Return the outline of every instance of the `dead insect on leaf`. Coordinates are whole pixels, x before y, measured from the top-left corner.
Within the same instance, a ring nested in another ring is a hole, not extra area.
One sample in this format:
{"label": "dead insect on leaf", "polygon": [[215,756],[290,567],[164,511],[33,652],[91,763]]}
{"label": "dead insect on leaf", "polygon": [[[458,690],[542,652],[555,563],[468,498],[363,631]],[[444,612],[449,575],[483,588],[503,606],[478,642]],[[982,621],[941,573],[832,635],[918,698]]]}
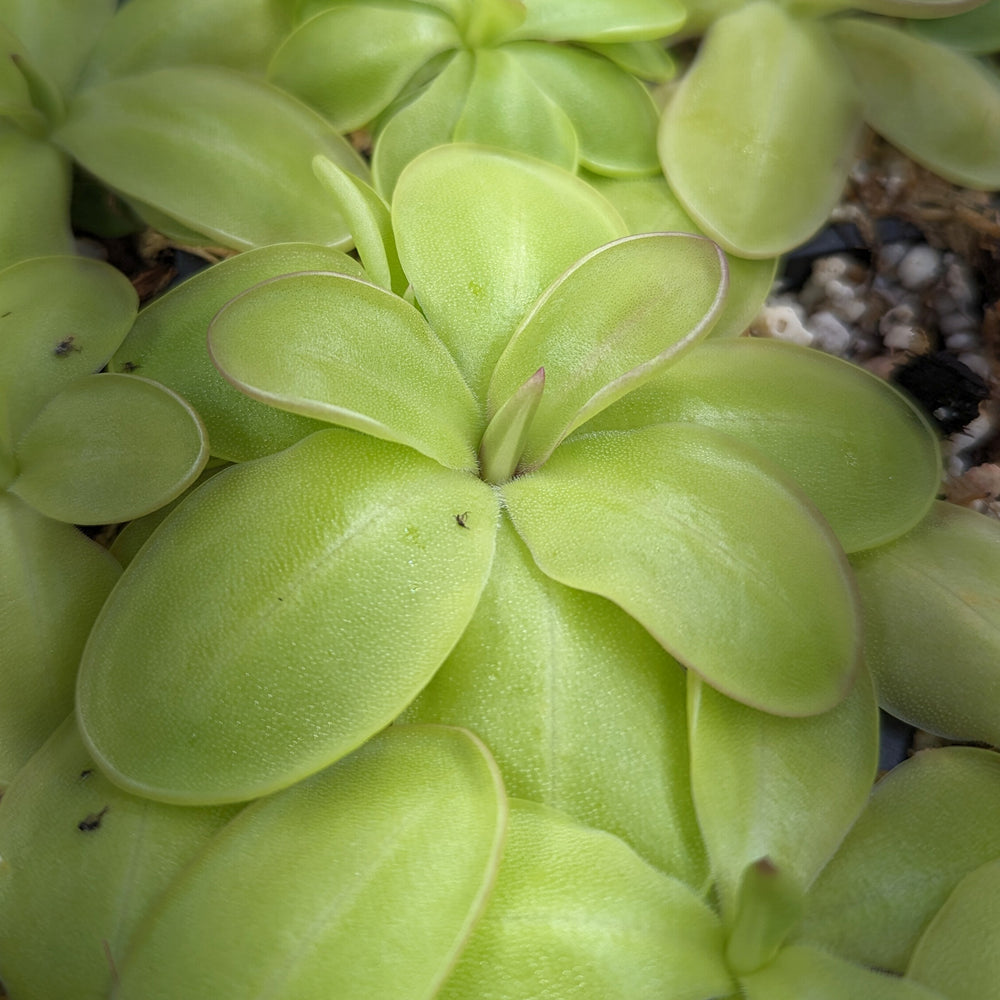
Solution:
{"label": "dead insect on leaf", "polygon": [[71,335],[61,340],[52,351],[53,355],[57,357],[65,357],[74,352],[81,352],[83,349],[75,345],[75,336]]}
{"label": "dead insect on leaf", "polygon": [[468,511],[458,514],[454,515],[455,520],[459,527],[468,529],[467,520],[469,513]]}
{"label": "dead insect on leaf", "polygon": [[127,361],[122,364],[122,371],[125,373],[132,373],[139,369],[140,365],[138,363],[131,361]]}
{"label": "dead insect on leaf", "polygon": [[79,780],[84,780],[90,777],[93,772],[93,769],[89,768],[81,771],[79,775]]}
{"label": "dead insect on leaf", "polygon": [[99,828],[104,815],[108,812],[110,806],[105,806],[100,812],[90,814],[77,824],[77,828],[82,832],[90,832]]}

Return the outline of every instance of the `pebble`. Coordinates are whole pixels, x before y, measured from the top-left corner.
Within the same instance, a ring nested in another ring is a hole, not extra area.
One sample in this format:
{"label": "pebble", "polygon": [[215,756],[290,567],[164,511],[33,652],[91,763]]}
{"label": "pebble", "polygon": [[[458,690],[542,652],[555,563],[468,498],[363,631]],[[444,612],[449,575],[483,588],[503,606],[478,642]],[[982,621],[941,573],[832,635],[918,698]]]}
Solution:
{"label": "pebble", "polygon": [[898,264],[896,271],[901,285],[908,290],[919,290],[929,286],[941,275],[943,268],[942,253],[936,249],[926,244],[917,244],[910,249]]}
{"label": "pebble", "polygon": [[832,312],[828,310],[822,310],[815,313],[806,320],[806,329],[812,336],[814,346],[828,353],[840,356],[845,355],[855,336],[846,324]]}
{"label": "pebble", "polygon": [[812,343],[812,336],[803,324],[804,310],[796,305],[784,303],[764,306],[752,325],[753,332],[758,335],[808,346]]}

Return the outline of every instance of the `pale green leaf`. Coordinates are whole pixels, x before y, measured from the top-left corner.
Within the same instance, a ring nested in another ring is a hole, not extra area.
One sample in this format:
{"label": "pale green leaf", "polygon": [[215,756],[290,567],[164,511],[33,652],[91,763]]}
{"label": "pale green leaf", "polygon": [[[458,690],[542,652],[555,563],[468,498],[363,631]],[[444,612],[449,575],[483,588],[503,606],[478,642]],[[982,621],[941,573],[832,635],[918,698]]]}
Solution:
{"label": "pale green leaf", "polygon": [[208,459],[208,442],[198,417],[181,397],[157,383],[134,376],[105,373],[78,378],[47,403],[19,440],[14,453],[20,470],[9,489],[48,517],[77,524],[104,524],[139,517],[174,499],[195,480]]}
{"label": "pale green leaf", "polygon": [[988,54],[1000,50],[1000,0],[987,0],[971,10],[954,16],[925,20],[911,21],[906,28],[914,34],[950,47],[976,54]]}
{"label": "pale green leaf", "polygon": [[678,66],[662,44],[652,41],[638,41],[636,42],[606,43],[594,42],[588,43],[586,47],[608,59],[624,71],[642,80],[658,83],[664,83],[674,78]]}
{"label": "pale green leaf", "polygon": [[163,996],[183,996],[197,983],[199,991],[218,1000],[336,998],[340,1000],[429,1000],[447,975],[486,900],[499,861],[506,819],[506,802],[499,773],[481,742],[460,729],[394,726],[338,764],[281,793],[249,806],[192,862],[138,932],[136,944],[120,967],[120,986],[115,995],[123,1000],[147,1000],[151,989]]}
{"label": "pale green leaf", "polygon": [[880,701],[888,711],[924,729],[956,739],[1000,744],[1000,677],[1000,524],[987,516],[939,501],[917,527],[898,541],[851,558],[861,595],[865,622],[866,656],[878,688]]}
{"label": "pale green leaf", "polygon": [[135,319],[138,297],[123,273],[105,263],[83,257],[59,256],[24,260],[0,272],[0,448],[11,449],[44,405],[74,380],[103,367]]}
{"label": "pale green leaf", "polygon": [[813,5],[827,12],[846,10],[858,10],[895,18],[905,18],[945,20],[978,7],[984,0],[813,0]]}
{"label": "pale green leaf", "polygon": [[351,241],[346,226],[334,209],[324,186],[312,173],[312,158],[323,154],[353,172],[364,175],[365,166],[346,140],[318,115],[278,89],[254,77],[216,67],[200,66],[161,69],[112,81],[85,91],[71,104],[65,123],[52,138],[101,181],[169,216],[222,245],[240,250],[260,245],[295,240],[345,247]]}
{"label": "pale green leaf", "polygon": [[1000,755],[972,747],[948,747],[922,752],[895,768],[876,785],[870,801],[841,847],[809,892],[800,938],[852,960],[902,974],[922,933],[962,878],[981,865],[1000,856]]}
{"label": "pale green leaf", "polygon": [[120,568],[110,554],[75,528],[43,517],[16,497],[0,491],[0,643],[4,664],[0,680],[0,787],[5,786],[72,708],[77,668],[89,631],[104,601],[119,576]]}
{"label": "pale green leaf", "polygon": [[594,595],[564,587],[541,573],[505,517],[499,531],[493,568],[476,612],[453,653],[401,718],[406,721],[467,725],[489,745],[501,768],[508,794],[554,806],[588,825],[615,833],[652,864],[696,888],[705,883],[707,871],[690,795],[683,672],[641,626],[613,604]]}
{"label": "pale green leaf", "polygon": [[329,247],[304,244],[287,244],[258,248],[220,262],[196,274],[144,308],[109,364],[112,371],[138,374],[163,383],[189,401],[206,425],[213,455],[235,461],[248,460],[283,449],[326,425],[258,402],[233,388],[212,365],[207,349],[207,330],[213,317],[227,301],[256,284],[279,275],[308,270],[327,270],[361,278],[366,274],[354,259]]}
{"label": "pale green leaf", "polygon": [[858,660],[860,638],[855,595],[846,560],[828,528],[805,498],[758,451],[714,430],[689,425],[661,424],[634,431],[582,435],[564,443],[542,469],[504,485],[502,492],[509,514],[541,569],[559,582],[611,598],[645,626],[669,652],[719,690],[741,702],[783,715],[810,715],[831,709],[847,694]]}
{"label": "pale green leaf", "polygon": [[412,304],[367,281],[335,273],[305,272],[265,281],[234,298],[213,320],[209,333],[209,351],[218,369],[239,389],[276,407],[359,430],[365,433],[412,447],[453,469],[476,470],[476,446],[481,424],[478,407],[447,350]]}
{"label": "pale green leaf", "polygon": [[606,200],[578,178],[554,166],[518,154],[463,145],[453,145],[430,151],[412,164],[401,178],[392,203],[393,221],[401,261],[429,323],[451,351],[468,381],[482,398],[497,358],[534,302],[557,276],[592,249],[624,234],[624,225]]}
{"label": "pale green leaf", "polygon": [[700,227],[728,250],[746,257],[772,257],[804,241],[825,222],[845,183],[860,122],[853,86],[843,61],[820,25],[792,18],[773,2],[758,0],[716,21],[703,41],[696,60],[678,86],[663,115],[659,136],[660,159],[667,179],[683,205]]}
{"label": "pale green leaf", "polygon": [[527,18],[516,32],[514,37],[555,41],[624,42],[659,39],[676,31],[682,24],[686,16],[683,5],[677,0],[615,0],[614,4],[603,0],[527,0]]}
{"label": "pale green leaf", "polygon": [[65,720],[15,778],[0,802],[0,855],[4,860],[0,881],[0,976],[11,996],[27,1000],[105,1000],[111,993],[116,973],[141,918],[186,863],[235,813],[239,807],[185,808],[160,804],[121,792],[96,769],[80,739],[73,717]]}
{"label": "pale green leaf", "polygon": [[437,54],[462,46],[455,24],[446,16],[421,3],[374,4],[358,3],[333,6],[306,21],[286,38],[270,63],[269,79],[319,109],[337,130],[344,132],[364,126],[384,110],[422,66]]}
{"label": "pale green leaf", "polygon": [[658,112],[646,88],[636,79],[596,52],[582,48],[527,41],[510,43],[504,49],[514,56],[542,91],[564,111],[577,132],[580,163],[597,173],[615,176],[641,175],[658,170],[656,143]]}
{"label": "pale green leaf", "polygon": [[995,71],[960,52],[874,21],[848,18],[832,22],[830,30],[854,76],[864,99],[864,115],[870,126],[919,163],[958,185],[986,190],[1000,189],[1000,81]]}
{"label": "pale green leaf", "polygon": [[729,993],[733,985],[722,958],[722,932],[715,914],[689,887],[646,864],[617,837],[579,825],[557,811],[535,803],[512,800],[507,842],[496,885],[483,916],[439,996],[440,1000],[558,1000],[570,996],[578,1000],[704,1000]]}
{"label": "pale green leaf", "polygon": [[936,433],[915,406],[884,381],[847,362],[795,345],[760,338],[702,344],[667,370],[599,416],[588,429],[626,429],[673,421],[709,426],[751,445],[779,463],[818,507],[848,552],[882,544],[910,530],[928,511],[940,486],[940,457]]}
{"label": "pale green leaf", "polygon": [[547,97],[514,56],[502,47],[497,49],[482,49],[475,52],[475,68],[463,110],[457,121],[453,135],[454,141],[478,143],[509,149],[546,160],[571,171],[576,170],[578,144],[576,132],[571,121],[559,106]]}
{"label": "pale green leaf", "polygon": [[693,675],[689,675],[689,715],[692,788],[702,834],[710,856],[718,899],[723,914],[731,914],[745,867],[764,856],[805,889],[825,865],[867,800],[878,762],[878,711],[869,674],[862,668],[847,699],[831,711],[802,719],[781,718],[743,706],[714,691]]}
{"label": "pale green leaf", "polygon": [[96,624],[82,661],[78,700],[84,734],[99,763],[125,788],[168,801],[200,803],[246,799],[285,787],[344,756],[392,720],[425,685],[464,631],[490,571],[498,512],[491,489],[474,477],[446,469],[410,449],[345,430],[331,429],[313,435],[284,452],[225,470],[201,487],[171,515],[132,562]]}
{"label": "pale green leaf", "polygon": [[1000,996],[1000,950],[998,938],[997,901],[1000,896],[1000,857],[972,871],[961,880],[931,922],[919,941],[908,966],[907,976],[944,994],[951,1000],[997,1000]]}
{"label": "pale green leaf", "polygon": [[496,410],[535,369],[545,368],[546,388],[530,428],[520,464],[521,470],[541,466],[563,438],[616,400],[645,383],[704,337],[722,306],[726,285],[725,262],[721,250],[706,238],[682,234],[652,234],[624,238],[587,255],[556,280],[537,301],[501,355],[494,370],[488,397],[489,410]]}

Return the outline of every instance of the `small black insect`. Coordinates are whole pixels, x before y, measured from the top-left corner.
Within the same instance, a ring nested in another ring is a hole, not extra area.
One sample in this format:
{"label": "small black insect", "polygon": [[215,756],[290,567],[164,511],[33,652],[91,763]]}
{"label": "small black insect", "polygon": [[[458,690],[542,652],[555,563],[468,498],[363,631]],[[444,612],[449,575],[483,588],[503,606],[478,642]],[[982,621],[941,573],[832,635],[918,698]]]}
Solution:
{"label": "small black insect", "polygon": [[88,832],[93,831],[99,828],[103,817],[109,811],[109,806],[105,806],[100,812],[90,814],[77,824],[77,828],[82,832]]}
{"label": "small black insect", "polygon": [[84,780],[88,778],[93,773],[93,769],[85,769],[80,772],[79,777],[80,780]]}
{"label": "small black insect", "polygon": [[122,371],[126,373],[132,373],[137,370],[140,366],[137,362],[128,361],[123,363],[122,367]]}
{"label": "small black insect", "polygon": [[0,318],[5,318],[11,315],[12,311],[9,310],[0,315]]}
{"label": "small black insect", "polygon": [[74,352],[79,352],[83,349],[75,345],[75,337],[71,335],[60,341],[52,351],[53,355],[57,357],[65,357]]}
{"label": "small black insect", "polygon": [[468,529],[467,520],[469,513],[468,511],[458,514],[454,515],[455,520],[459,527]]}

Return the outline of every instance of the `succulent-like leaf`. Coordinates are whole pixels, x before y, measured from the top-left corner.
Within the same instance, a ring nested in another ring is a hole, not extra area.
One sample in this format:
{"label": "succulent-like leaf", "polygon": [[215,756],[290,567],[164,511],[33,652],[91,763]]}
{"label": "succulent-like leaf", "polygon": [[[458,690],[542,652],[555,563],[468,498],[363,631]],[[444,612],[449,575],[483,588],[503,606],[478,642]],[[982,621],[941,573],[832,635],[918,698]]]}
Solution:
{"label": "succulent-like leaf", "polygon": [[357,278],[326,272],[306,272],[264,281],[236,297],[213,319],[209,334],[209,351],[222,374],[245,393],[272,405],[410,446],[451,468],[474,471],[480,418],[477,405],[448,351],[412,305],[383,288]]}
{"label": "succulent-like leaf", "polygon": [[77,698],[84,734],[99,764],[123,787],[167,801],[202,803],[246,799],[282,788],[339,759],[391,721],[428,681],[465,629],[490,571],[498,512],[491,489],[475,477],[449,470],[409,449],[344,430],[330,429],[313,435],[284,452],[222,471],[176,510],[132,562],[96,624],[83,659]]}
{"label": "succulent-like leaf", "polygon": [[888,17],[900,18],[945,20],[978,7],[984,0],[817,0],[813,0],[816,6],[828,11],[859,10]]}
{"label": "succulent-like leaf", "polygon": [[166,68],[110,81],[83,92],[70,106],[65,124],[54,133],[53,139],[108,185],[155,208],[216,243],[239,250],[270,243],[298,240],[343,247],[351,241],[345,225],[332,207],[324,186],[314,175],[310,166],[315,155],[326,155],[352,172],[364,175],[366,167],[344,138],[317,114],[261,80],[216,66]]}
{"label": "succulent-like leaf", "polygon": [[878,687],[880,701],[888,711],[924,729],[956,739],[1000,744],[1000,702],[997,695],[1000,635],[1000,525],[986,516],[939,501],[917,527],[898,541],[851,558],[862,599],[865,623],[865,654]]}
{"label": "succulent-like leaf", "polygon": [[950,1000],[951,994],[947,997],[918,983],[854,964],[818,948],[796,944],[782,949],[773,962],[759,970],[741,977],[742,996],[748,1000],[844,1000],[850,996],[870,1000]]}
{"label": "succulent-like leaf", "polygon": [[825,712],[845,697],[856,668],[860,640],[855,596],[847,564],[831,533],[812,506],[760,453],[715,430],[687,425],[663,424],[629,432],[582,435],[564,443],[542,469],[504,485],[502,492],[509,514],[540,568],[559,582],[608,597],[643,624],[674,656],[728,696],[766,711],[797,716]]}
{"label": "succulent-like leaf", "polygon": [[283,274],[309,270],[328,270],[364,279],[365,272],[354,259],[332,248],[306,244],[286,244],[259,248],[222,261],[198,273],[145,307],[108,366],[112,371],[138,374],[162,382],[189,401],[207,426],[212,455],[239,462],[280,451],[326,424],[267,406],[234,389],[211,363],[206,344],[208,327],[214,315],[234,296],[258,283]]}
{"label": "succulent-like leaf", "polygon": [[745,339],[704,344],[605,412],[584,430],[637,428],[661,421],[707,425],[752,445],[780,464],[818,507],[848,552],[883,544],[911,529],[929,510],[940,484],[940,457],[936,432],[914,405],[888,384],[854,365],[797,345],[767,340]]}
{"label": "succulent-like leaf", "polygon": [[794,18],[768,0],[747,4],[716,22],[703,41],[696,60],[682,80],[664,112],[659,137],[659,150],[664,172],[678,198],[700,227],[728,250],[746,257],[772,257],[804,241],[825,221],[843,189],[860,120],[852,82],[843,61],[820,25]]}
{"label": "succulent-like leaf", "polygon": [[102,524],[127,520],[149,513],[177,496],[195,480],[208,459],[208,442],[198,416],[182,398],[157,383],[134,376],[105,373],[78,378],[47,403],[19,440],[15,452],[20,472],[9,489],[47,516],[75,524]]}
{"label": "succulent-like leaf", "polygon": [[855,961],[902,974],[922,933],[962,878],[979,866],[1000,857],[1000,755],[970,747],[949,747],[920,753],[895,768],[876,785],[869,804],[807,896],[801,939]]}
{"label": "succulent-like leaf", "polygon": [[1000,892],[1000,857],[975,869],[961,880],[933,919],[917,944],[907,969],[907,977],[938,990],[952,1000],[996,1000],[1000,995],[1000,951],[996,946],[996,901]]}
{"label": "succulent-like leaf", "polygon": [[515,474],[530,431],[533,419],[543,396],[545,384],[545,368],[539,368],[514,391],[492,416],[483,434],[479,449],[480,475],[486,481],[496,485],[507,482]]}
{"label": "succulent-like leaf", "polygon": [[89,631],[104,601],[119,576],[120,568],[108,552],[70,525],[47,519],[14,496],[0,491],[0,647],[3,651],[3,669],[0,673],[0,787],[5,786],[72,708],[77,668]]}
{"label": "succulent-like leaf", "polygon": [[612,5],[596,0],[530,0],[526,5],[528,15],[513,37],[554,41],[623,42],[659,39],[676,31],[684,21],[685,9],[677,0],[618,0]]}
{"label": "succulent-like leaf", "polygon": [[384,110],[419,69],[434,56],[463,44],[452,19],[422,3],[397,3],[390,5],[358,3],[335,5],[309,19],[286,38],[272,59],[268,74],[274,82],[320,110],[338,131],[344,132],[364,126]]}
{"label": "succulent-like leaf", "polygon": [[475,52],[475,69],[462,112],[457,121],[453,135],[455,141],[478,143],[514,150],[546,160],[573,172],[577,168],[578,150],[577,135],[572,123],[563,110],[547,96],[506,47],[480,49]]}
{"label": "succulent-like leaf", "polygon": [[968,187],[990,190],[1000,189],[1000,160],[995,153],[1000,146],[1000,79],[995,72],[964,54],[871,20],[847,18],[832,22],[830,29],[857,81],[864,100],[865,117],[872,127],[918,162],[951,181]]}
{"label": "succulent-like leaf", "polygon": [[988,54],[1000,50],[1000,0],[987,0],[971,10],[957,15],[929,20],[914,20],[907,25],[907,29],[914,34],[950,47],[976,54]]}
{"label": "succulent-like leaf", "polygon": [[727,994],[733,986],[722,958],[722,932],[716,916],[688,886],[646,864],[615,836],[579,825],[552,808],[512,799],[508,837],[496,885],[485,912],[453,972],[438,995],[441,1000],[505,1000],[510,997],[579,997],[583,1000],[700,1000]]}
{"label": "succulent-like leaf", "polygon": [[474,730],[489,746],[501,768],[508,794],[557,807],[581,822],[616,834],[648,861],[696,889],[706,882],[707,868],[691,800],[687,760],[684,679],[682,671],[640,625],[607,600],[560,585],[540,572],[506,518],[502,519],[492,573],[471,622],[447,661],[402,717],[405,721],[462,724]]}
{"label": "succulent-like leaf", "polygon": [[831,711],[802,719],[781,718],[743,706],[714,691],[694,675],[689,675],[689,712],[692,788],[701,831],[710,856],[718,900],[724,915],[733,911],[741,876],[748,865],[764,856],[805,890],[829,859],[868,799],[878,760],[878,713],[870,676],[862,669],[848,697]]}
{"label": "succulent-like leaf", "polygon": [[146,1000],[152,984],[164,995],[182,995],[195,983],[219,1000],[266,996],[279,1000],[372,1000],[428,1000],[435,996],[485,903],[500,857],[507,807],[499,774],[483,744],[465,731],[441,727],[393,727],[338,764],[287,790],[248,807],[189,866],[138,932],[136,944],[120,968],[120,1000]]}
{"label": "succulent-like leaf", "polygon": [[564,111],[575,128],[579,142],[579,158],[581,163],[595,172],[615,176],[628,176],[652,173],[658,169],[656,150],[657,110],[646,88],[608,59],[584,48],[556,46],[543,42],[511,42],[503,48],[513,55],[542,91]]}
{"label": "succulent-like leaf", "polygon": [[45,404],[77,378],[102,368],[134,321],[139,297],[121,272],[100,261],[80,257],[58,256],[25,260],[0,272],[0,411],[0,448],[11,449]]}
{"label": "succulent-like leaf", "polygon": [[432,327],[448,347],[475,391],[483,398],[496,359],[535,300],[558,275],[592,249],[624,234],[624,225],[608,202],[582,181],[555,166],[517,154],[463,145],[453,145],[433,150],[412,163],[401,178],[393,198],[393,221],[400,257],[420,305]]}
{"label": "succulent-like leaf", "polygon": [[594,251],[572,266],[540,297],[499,358],[491,380],[488,399],[491,411],[499,407],[534,370],[545,367],[546,389],[528,433],[520,467],[527,470],[541,465],[565,436],[618,399],[643,384],[704,337],[721,308],[726,288],[725,260],[718,246],[705,238],[686,234],[652,234],[624,238]]}
{"label": "succulent-like leaf", "polygon": [[10,995],[30,1000],[101,1000],[111,995],[118,968],[140,919],[190,858],[238,811],[238,807],[182,808],[132,796],[115,787],[94,767],[70,716],[16,776],[0,803],[0,854],[4,858],[0,886],[0,975]]}
{"label": "succulent-like leaf", "polygon": [[676,63],[663,45],[656,41],[638,41],[636,42],[606,43],[594,42],[588,43],[586,47],[608,59],[624,71],[642,80],[658,83],[663,83],[673,79],[677,71]]}

